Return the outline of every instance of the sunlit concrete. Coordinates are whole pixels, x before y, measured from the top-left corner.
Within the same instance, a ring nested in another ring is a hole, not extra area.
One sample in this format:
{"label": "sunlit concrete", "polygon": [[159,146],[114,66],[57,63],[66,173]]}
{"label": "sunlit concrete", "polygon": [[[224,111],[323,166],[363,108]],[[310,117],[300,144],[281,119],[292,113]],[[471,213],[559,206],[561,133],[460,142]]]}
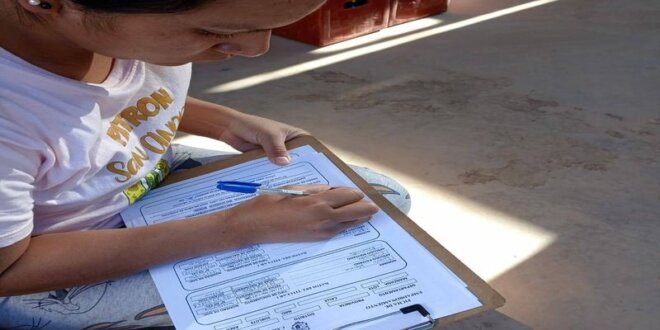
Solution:
{"label": "sunlit concrete", "polygon": [[[559,0],[536,0],[474,17],[449,24],[438,24],[443,22],[435,18],[430,18],[398,26],[345,43],[334,45],[310,52],[310,54],[322,54],[339,50],[345,47],[356,47],[335,54],[299,63],[283,68],[222,84],[208,89],[205,93],[214,93],[229,92],[258,85],[283,78],[321,68],[334,64],[388,49],[393,47],[402,46],[411,42],[472,25],[557,1]],[[424,27],[430,27],[434,25],[440,25],[433,28],[416,32]],[[366,45],[358,47],[361,43]]]}
{"label": "sunlit concrete", "polygon": [[[414,173],[409,173],[392,168],[381,162],[377,162],[340,147],[328,144],[331,149],[342,155],[342,159],[348,163],[359,164],[389,175],[403,184],[415,199],[409,215],[415,222],[436,239],[453,248],[457,256],[485,280],[492,280],[529,258],[552,243],[556,235],[540,227],[470,200],[429,183],[416,177]],[[468,240],[462,235],[471,228],[481,229],[473,232]],[[481,242],[489,242],[489,246],[486,250]]]}
{"label": "sunlit concrete", "polygon": [[[320,49],[275,37],[270,54],[258,59],[238,59],[223,63],[196,65],[191,93],[202,98],[306,128],[325,142],[348,162],[368,166],[398,179],[410,190],[414,206],[409,216],[507,298],[507,304],[499,310],[453,324],[449,329],[655,329],[660,319],[657,308],[660,304],[660,96],[660,20],[660,1],[564,0],[549,2],[515,0],[454,0],[448,13],[395,30]],[[398,40],[462,23],[475,23],[394,45]],[[297,71],[290,68],[327,57],[341,60]],[[185,136],[178,142],[223,149],[223,145]],[[480,21],[475,21],[513,8],[522,9]],[[366,49],[378,49],[358,56],[342,57]]]}

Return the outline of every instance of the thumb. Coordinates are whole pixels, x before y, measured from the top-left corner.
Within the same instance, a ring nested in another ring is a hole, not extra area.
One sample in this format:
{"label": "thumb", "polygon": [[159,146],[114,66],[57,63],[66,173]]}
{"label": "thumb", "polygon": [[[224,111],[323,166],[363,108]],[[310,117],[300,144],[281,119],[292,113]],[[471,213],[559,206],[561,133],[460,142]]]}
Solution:
{"label": "thumb", "polygon": [[289,164],[291,159],[285,146],[284,141],[276,138],[271,137],[262,142],[261,144],[267,156],[273,164],[281,165],[285,165]]}

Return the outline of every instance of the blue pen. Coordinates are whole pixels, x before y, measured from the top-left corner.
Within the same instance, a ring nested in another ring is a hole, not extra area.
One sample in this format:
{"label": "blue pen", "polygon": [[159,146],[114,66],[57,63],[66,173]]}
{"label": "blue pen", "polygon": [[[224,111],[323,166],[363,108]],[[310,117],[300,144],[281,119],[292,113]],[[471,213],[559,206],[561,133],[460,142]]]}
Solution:
{"label": "blue pen", "polygon": [[306,196],[311,195],[303,191],[286,189],[267,188],[258,183],[245,182],[233,181],[217,181],[217,189],[226,191],[242,193],[248,193],[271,194],[277,195],[296,196]]}

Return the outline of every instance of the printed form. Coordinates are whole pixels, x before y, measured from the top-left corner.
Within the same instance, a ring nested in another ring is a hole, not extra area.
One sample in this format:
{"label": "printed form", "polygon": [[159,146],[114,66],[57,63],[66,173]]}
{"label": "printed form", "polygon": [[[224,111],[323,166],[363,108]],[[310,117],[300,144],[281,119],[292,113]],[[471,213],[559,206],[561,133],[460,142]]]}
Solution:
{"label": "printed form", "polygon": [[[370,222],[347,230],[327,241],[308,243],[257,244],[235,250],[197,257],[153,268],[150,272],[177,329],[250,330],[297,330],[334,329],[346,324],[387,314],[413,304],[422,304],[435,319],[481,306],[477,298],[467,289],[465,284],[384,212],[380,210]],[[294,184],[327,184],[333,186],[356,186],[325,156],[308,145],[290,151],[292,163],[284,167],[271,164],[265,157],[156,189],[122,213],[126,226],[132,227],[156,224],[167,221],[180,220],[229,208],[256,196],[255,195],[220,191],[215,187],[218,180],[257,182],[271,188]]]}

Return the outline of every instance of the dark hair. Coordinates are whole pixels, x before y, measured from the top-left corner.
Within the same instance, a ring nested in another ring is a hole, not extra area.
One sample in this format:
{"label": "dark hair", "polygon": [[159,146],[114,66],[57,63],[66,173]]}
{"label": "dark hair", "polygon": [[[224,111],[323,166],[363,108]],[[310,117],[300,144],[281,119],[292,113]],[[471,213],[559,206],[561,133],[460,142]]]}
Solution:
{"label": "dark hair", "polygon": [[173,13],[191,10],[210,0],[69,0],[84,10],[108,13],[141,13],[145,14],[154,13]]}

